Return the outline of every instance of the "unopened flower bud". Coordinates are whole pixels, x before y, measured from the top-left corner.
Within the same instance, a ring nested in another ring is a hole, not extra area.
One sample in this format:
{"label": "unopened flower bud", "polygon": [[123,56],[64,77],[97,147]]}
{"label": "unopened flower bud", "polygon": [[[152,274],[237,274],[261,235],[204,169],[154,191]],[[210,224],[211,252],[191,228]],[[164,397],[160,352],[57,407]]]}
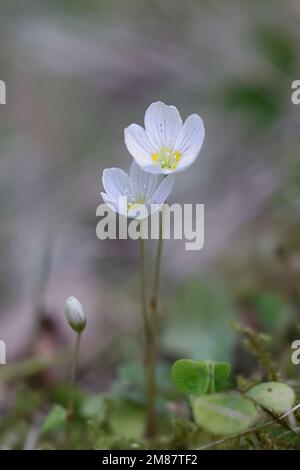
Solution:
{"label": "unopened flower bud", "polygon": [[81,333],[85,328],[86,324],[86,320],[81,303],[78,300],[78,299],[72,296],[67,299],[65,307],[65,312],[68,322],[72,329],[79,333]]}

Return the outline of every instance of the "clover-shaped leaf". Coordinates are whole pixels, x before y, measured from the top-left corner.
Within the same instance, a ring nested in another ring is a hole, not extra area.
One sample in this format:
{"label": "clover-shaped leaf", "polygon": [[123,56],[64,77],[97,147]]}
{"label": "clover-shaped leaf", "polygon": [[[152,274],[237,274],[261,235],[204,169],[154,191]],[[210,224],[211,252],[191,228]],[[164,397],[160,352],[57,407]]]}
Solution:
{"label": "clover-shaped leaf", "polygon": [[230,370],[230,364],[226,363],[220,363],[209,361],[199,361],[187,359],[180,359],[173,364],[172,371],[172,378],[175,385],[178,390],[186,394],[194,397],[201,396],[208,393],[214,393],[221,390],[226,386]]}
{"label": "clover-shaped leaf", "polygon": [[254,403],[249,399],[236,392],[229,392],[227,393],[218,393],[196,398],[193,403],[193,413],[195,421],[201,428],[210,433],[223,435],[239,433],[248,428],[255,420],[257,416],[257,411]]}
{"label": "clover-shaped leaf", "polygon": [[178,390],[188,395],[196,396],[200,396],[206,393],[208,389],[210,380],[210,373],[208,364],[204,362],[187,359],[181,359],[176,361],[173,365],[172,370],[172,378],[175,385]]}
{"label": "clover-shaped leaf", "polygon": [[225,362],[212,362],[210,368],[211,366],[211,382],[213,391],[216,392],[223,390],[226,386],[228,382],[228,378],[230,373],[231,367],[229,363]]}
{"label": "clover-shaped leaf", "polygon": [[292,388],[287,385],[283,383],[275,382],[265,382],[257,385],[248,390],[246,394],[249,398],[252,398],[255,402],[269,410],[276,413],[284,413],[293,407],[295,399],[295,394]]}

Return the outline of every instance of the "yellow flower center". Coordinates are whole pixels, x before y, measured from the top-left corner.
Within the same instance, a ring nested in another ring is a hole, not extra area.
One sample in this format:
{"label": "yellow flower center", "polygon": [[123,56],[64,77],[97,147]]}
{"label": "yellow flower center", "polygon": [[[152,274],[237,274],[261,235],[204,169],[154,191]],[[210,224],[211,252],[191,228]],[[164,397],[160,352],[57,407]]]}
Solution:
{"label": "yellow flower center", "polygon": [[152,154],[152,158],[153,162],[157,163],[164,169],[174,170],[177,166],[181,158],[181,153],[177,151],[173,151],[173,150],[167,147],[163,147],[157,152]]}
{"label": "yellow flower center", "polygon": [[145,203],[145,201],[136,201],[134,202],[128,202],[127,207],[128,211],[131,210],[136,211],[140,209],[142,205],[143,207]]}

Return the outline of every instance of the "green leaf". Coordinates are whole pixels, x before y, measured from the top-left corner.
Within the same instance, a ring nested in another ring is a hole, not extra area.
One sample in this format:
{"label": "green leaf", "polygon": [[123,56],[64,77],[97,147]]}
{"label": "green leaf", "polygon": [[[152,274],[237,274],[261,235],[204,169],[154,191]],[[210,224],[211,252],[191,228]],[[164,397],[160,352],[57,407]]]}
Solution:
{"label": "green leaf", "polygon": [[219,363],[215,362],[214,365],[214,387],[216,392],[223,390],[227,385],[228,383],[228,378],[230,374],[231,368],[230,364],[226,362],[221,362]]}
{"label": "green leaf", "polygon": [[196,398],[193,404],[193,412],[194,418],[197,424],[206,431],[210,433],[223,435],[239,433],[246,429],[254,422],[257,417],[256,407],[252,401],[236,392],[230,392],[226,393],[219,393],[199,398]]}
{"label": "green leaf", "polygon": [[267,382],[255,386],[248,391],[246,395],[254,400],[260,405],[275,413],[284,413],[293,407],[295,399],[295,394],[291,387],[283,383],[275,382]]}
{"label": "green leaf", "polygon": [[172,371],[172,378],[175,385],[178,390],[188,395],[199,396],[209,393],[214,393],[221,390],[226,386],[231,367],[229,363],[224,362],[220,363],[216,362],[185,359],[180,359],[173,364]]}
{"label": "green leaf", "polygon": [[209,368],[208,363],[200,361],[191,360],[187,359],[180,359],[174,363],[171,372],[173,381],[176,387],[179,391],[184,393],[188,395],[199,396],[205,394],[208,389],[210,380],[210,372]]}
{"label": "green leaf", "polygon": [[59,430],[64,428],[66,424],[66,422],[67,412],[65,408],[60,405],[54,405],[53,407],[45,419],[45,420],[42,426],[42,433],[46,433]]}

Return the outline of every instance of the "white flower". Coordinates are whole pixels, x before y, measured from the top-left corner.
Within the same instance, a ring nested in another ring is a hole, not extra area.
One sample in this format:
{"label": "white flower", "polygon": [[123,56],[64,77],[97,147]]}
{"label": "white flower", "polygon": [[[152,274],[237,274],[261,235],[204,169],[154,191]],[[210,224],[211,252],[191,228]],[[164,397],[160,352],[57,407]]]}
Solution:
{"label": "white flower", "polygon": [[104,170],[102,180],[104,188],[106,192],[101,194],[104,201],[111,209],[127,217],[143,219],[160,209],[172,191],[174,184],[174,175],[163,178],[162,176],[144,172],[133,160],[130,170],[129,175],[119,168],[110,168]]}
{"label": "white flower", "polygon": [[132,124],[124,130],[125,143],[129,152],[141,167],[147,172],[167,174],[182,171],[193,163],[197,156],[202,146],[205,132],[202,119],[197,114],[193,114],[188,117],[183,124],[181,117],[176,107],[167,105],[162,102],[155,102],[150,105],[146,111],[145,116],[145,129],[136,124]]}
{"label": "white flower", "polygon": [[82,332],[84,329],[86,325],[86,320],[81,303],[79,302],[77,298],[73,297],[69,297],[66,302],[65,307],[65,311],[66,317],[71,328],[78,332]]}

